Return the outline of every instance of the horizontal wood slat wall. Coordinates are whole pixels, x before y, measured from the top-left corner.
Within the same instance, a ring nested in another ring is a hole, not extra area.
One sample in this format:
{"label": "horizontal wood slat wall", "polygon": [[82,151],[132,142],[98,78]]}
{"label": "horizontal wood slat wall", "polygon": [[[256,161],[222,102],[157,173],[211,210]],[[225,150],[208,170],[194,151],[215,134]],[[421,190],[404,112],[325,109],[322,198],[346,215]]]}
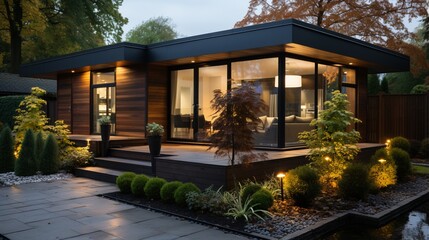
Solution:
{"label": "horizontal wood slat wall", "polygon": [[383,143],[388,139],[397,136],[402,136],[409,139],[421,140],[429,137],[429,94],[412,94],[408,95],[386,95],[370,96],[368,103],[368,131],[367,138],[369,142],[376,142]]}
{"label": "horizontal wood slat wall", "polygon": [[65,123],[71,127],[72,125],[72,117],[71,113],[72,105],[72,80],[70,75],[62,75],[58,77],[57,84],[57,119],[60,120],[64,120]]}
{"label": "horizontal wood slat wall", "polygon": [[134,66],[130,67],[117,67],[116,70],[116,135],[127,136],[139,136],[143,137],[145,135],[146,103],[146,92],[145,88],[146,84],[145,73],[144,75],[145,69],[141,66]]}
{"label": "horizontal wood slat wall", "polygon": [[72,126],[72,130],[73,134],[90,134],[90,72],[88,71],[86,72],[73,74],[72,81],[72,119],[73,123]]}
{"label": "horizontal wood slat wall", "polygon": [[[148,122],[156,122],[163,125],[166,132],[168,122],[167,118],[168,114],[167,112],[168,106],[168,69],[164,67],[149,65],[148,70]],[[167,134],[164,134],[164,139],[165,139]]]}

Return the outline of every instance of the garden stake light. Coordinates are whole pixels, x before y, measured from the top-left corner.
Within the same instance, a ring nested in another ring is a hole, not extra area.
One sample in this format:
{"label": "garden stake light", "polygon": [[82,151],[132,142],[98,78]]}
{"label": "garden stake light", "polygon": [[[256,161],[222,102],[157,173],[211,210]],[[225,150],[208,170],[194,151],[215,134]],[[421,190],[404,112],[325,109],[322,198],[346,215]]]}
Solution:
{"label": "garden stake light", "polygon": [[387,161],[384,159],[379,159],[378,162],[382,164],[383,164]]}
{"label": "garden stake light", "polygon": [[281,196],[281,200],[284,201],[284,196],[283,183],[283,179],[285,176],[286,175],[282,172],[280,172],[275,176],[278,178],[280,178],[280,184]]}
{"label": "garden stake light", "polygon": [[92,139],[88,138],[86,139],[87,145],[87,147],[90,147],[90,140]]}

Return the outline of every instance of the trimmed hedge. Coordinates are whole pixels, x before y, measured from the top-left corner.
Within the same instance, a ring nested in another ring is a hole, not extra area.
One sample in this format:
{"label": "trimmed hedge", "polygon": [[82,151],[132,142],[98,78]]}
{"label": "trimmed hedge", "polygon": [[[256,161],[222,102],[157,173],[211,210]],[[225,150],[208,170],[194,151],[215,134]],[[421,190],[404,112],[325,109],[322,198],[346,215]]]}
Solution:
{"label": "trimmed hedge", "polygon": [[398,148],[403,150],[407,152],[408,153],[410,153],[410,142],[406,138],[398,136],[399,137],[393,137],[395,138],[391,139],[391,148]]}
{"label": "trimmed hedge", "polygon": [[390,150],[390,154],[396,165],[396,174],[398,181],[402,181],[406,179],[409,174],[410,176],[411,170],[411,163],[409,153],[399,148],[393,148]]}
{"label": "trimmed hedge", "polygon": [[160,191],[160,196],[162,201],[167,202],[174,202],[174,195],[176,191],[179,187],[183,185],[183,183],[178,181],[171,181],[173,182],[169,182],[163,185]]}
{"label": "trimmed hedge", "polygon": [[146,196],[147,197],[151,199],[160,199],[160,192],[163,185],[167,183],[168,182],[164,179],[156,177],[149,179],[144,188],[144,192]]}
{"label": "trimmed hedge", "polygon": [[13,172],[14,170],[15,161],[14,148],[14,143],[11,130],[7,125],[6,127],[5,127],[1,130],[0,135],[0,173]]}
{"label": "trimmed hedge", "polygon": [[177,204],[182,206],[186,206],[186,197],[188,193],[193,192],[201,193],[201,191],[195,184],[191,183],[185,183],[176,190],[174,195],[174,199]]}
{"label": "trimmed hedge", "polygon": [[371,182],[369,179],[369,172],[368,167],[362,164],[352,164],[346,168],[342,176],[342,178],[339,182],[339,193],[345,198],[362,200],[360,199],[366,199],[369,193],[371,186]]}
{"label": "trimmed hedge", "polygon": [[284,187],[286,194],[289,198],[293,199],[296,205],[301,206],[307,206],[311,204],[315,198],[320,194],[321,190],[321,185],[319,181],[319,177],[315,170],[306,165],[305,166],[301,166],[289,171],[286,175],[284,182],[285,182]]}
{"label": "trimmed hedge", "polygon": [[132,172],[125,172],[116,178],[116,184],[122,193],[131,193],[131,184],[136,174]]}
{"label": "trimmed hedge", "polygon": [[131,191],[133,195],[138,196],[143,196],[145,195],[144,190],[144,188],[146,184],[149,180],[149,177],[143,174],[140,174],[135,176],[131,183]]}
{"label": "trimmed hedge", "polygon": [[24,98],[25,96],[20,95],[18,96],[4,96],[0,97],[0,112],[1,112],[0,116],[0,120],[3,124],[7,125],[12,129],[14,125],[14,121],[13,117],[14,117],[16,113],[16,109],[18,108],[20,103]]}

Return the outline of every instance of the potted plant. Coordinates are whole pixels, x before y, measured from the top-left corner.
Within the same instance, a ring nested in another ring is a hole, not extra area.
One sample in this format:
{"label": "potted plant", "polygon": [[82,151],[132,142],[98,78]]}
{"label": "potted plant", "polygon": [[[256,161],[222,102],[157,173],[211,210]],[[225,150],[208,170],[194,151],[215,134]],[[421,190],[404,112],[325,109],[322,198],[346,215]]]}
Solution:
{"label": "potted plant", "polygon": [[102,145],[102,149],[101,156],[107,156],[108,147],[110,138],[111,122],[110,116],[102,116],[102,117],[98,119],[98,121],[100,125],[101,133]]}
{"label": "potted plant", "polygon": [[161,139],[163,132],[164,134],[164,129],[162,125],[161,125],[154,122],[152,123],[148,123],[146,127],[148,143],[150,151],[151,156],[158,156],[160,155],[161,143]]}

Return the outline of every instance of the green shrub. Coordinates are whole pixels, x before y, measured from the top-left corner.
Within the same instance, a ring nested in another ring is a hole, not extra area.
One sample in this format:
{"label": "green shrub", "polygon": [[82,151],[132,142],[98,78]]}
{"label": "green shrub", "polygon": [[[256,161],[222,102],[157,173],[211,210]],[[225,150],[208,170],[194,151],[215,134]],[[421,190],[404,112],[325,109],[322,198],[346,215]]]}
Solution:
{"label": "green shrub", "polygon": [[342,178],[339,182],[339,194],[345,198],[358,199],[365,199],[367,197],[371,187],[371,183],[369,177],[369,172],[367,166],[360,164],[351,164],[344,172]]}
{"label": "green shrub", "polygon": [[214,190],[210,187],[201,192],[191,192],[186,195],[186,202],[189,209],[194,210],[199,210],[202,212],[209,212],[221,215],[227,211],[227,204],[224,198],[224,194],[221,192],[221,188]]}
{"label": "green shrub", "polygon": [[7,126],[1,130],[0,135],[0,173],[3,173],[10,172],[14,171],[15,160],[14,149],[14,144],[11,129]]}
{"label": "green shrub", "polygon": [[393,148],[398,148],[403,150],[407,152],[408,154],[410,151],[410,142],[406,138],[398,136],[399,137],[394,137],[391,141],[390,147]]}
{"label": "green shrub", "polygon": [[319,182],[319,177],[315,170],[314,170],[308,166],[301,166],[289,171],[286,175],[284,182],[285,182],[284,187],[286,194],[289,198],[293,199],[296,205],[301,206],[306,206],[312,203],[315,197],[319,195],[321,191],[321,186]]}
{"label": "green shrub", "polygon": [[166,184],[167,181],[164,179],[156,177],[149,179],[144,188],[144,192],[147,197],[151,199],[160,199],[160,191],[163,185]]}
{"label": "green shrub", "polygon": [[251,196],[251,203],[254,204],[258,204],[253,208],[258,209],[267,210],[272,206],[274,202],[274,198],[272,194],[268,190],[262,189],[259,190]]}
{"label": "green shrub", "polygon": [[411,173],[411,164],[409,154],[405,151],[401,149],[397,148],[393,148],[390,150],[390,154],[396,165],[396,174],[398,181],[406,180],[407,176]]}
{"label": "green shrub", "polygon": [[258,184],[254,183],[251,183],[245,186],[244,187],[241,192],[241,196],[243,200],[251,199],[250,198],[251,196],[262,188],[262,186]]}
{"label": "green shrub", "polygon": [[77,168],[87,166],[92,164],[93,160],[93,154],[89,151],[89,147],[88,146],[84,147],[80,147],[70,146],[65,148],[61,148],[60,153],[60,169],[66,170],[68,172],[73,172],[75,168]]}
{"label": "green shrub", "polygon": [[173,182],[169,182],[163,185],[160,191],[160,196],[162,201],[167,202],[174,202],[174,195],[175,191],[184,183],[177,181],[171,181]]}
{"label": "green shrub", "polygon": [[381,163],[377,161],[372,161],[372,164],[369,171],[369,176],[371,184],[373,189],[371,190],[377,190],[396,184],[396,166],[393,160],[389,157],[388,157],[384,163]]}
{"label": "green shrub", "polygon": [[420,155],[424,158],[429,158],[429,138],[427,138],[423,140],[422,139],[420,151]]}
{"label": "green shrub", "polygon": [[53,174],[58,172],[59,168],[59,153],[57,140],[55,138],[53,134],[49,134],[45,143],[43,153],[42,151],[40,162],[40,171],[45,175]]}
{"label": "green shrub", "polygon": [[19,153],[19,156],[16,162],[15,167],[15,175],[20,176],[31,176],[36,174],[35,158],[34,149],[35,140],[34,139],[34,134],[32,130],[28,129],[26,132],[23,140],[21,149]]}
{"label": "green shrub", "polygon": [[187,193],[194,192],[200,193],[201,191],[195,184],[191,183],[185,183],[177,189],[176,190],[174,195],[174,199],[177,204],[183,206],[187,205],[186,204]]}
{"label": "green shrub", "polygon": [[40,170],[40,164],[45,145],[45,142],[43,138],[43,134],[40,130],[36,136],[35,145],[35,150],[36,168],[38,170]]}
{"label": "green shrub", "polygon": [[144,188],[149,179],[150,178],[143,174],[140,174],[135,176],[131,183],[131,191],[133,195],[138,196],[143,196],[145,195],[144,190]]}
{"label": "green shrub", "polygon": [[225,214],[226,216],[233,217],[235,220],[239,218],[243,218],[247,222],[255,218],[255,217],[263,221],[265,221],[264,217],[266,216],[270,217],[274,216],[269,212],[261,209],[255,209],[257,204],[252,203],[251,199],[243,200],[240,194],[236,194],[228,192],[224,192],[224,197],[227,207],[228,205],[228,210]]}
{"label": "green shrub", "polygon": [[4,125],[8,125],[9,127],[13,129],[14,125],[14,117],[16,113],[16,109],[18,108],[20,103],[24,98],[26,96],[3,96],[1,97],[0,98],[0,120]]}
{"label": "green shrub", "polygon": [[377,150],[371,158],[371,161],[374,163],[378,162],[379,159],[384,159],[386,160],[390,158],[388,153],[386,149],[387,148],[381,148]]}
{"label": "green shrub", "polygon": [[116,178],[116,184],[122,193],[131,193],[131,184],[136,174],[132,172],[125,172]]}
{"label": "green shrub", "polygon": [[418,156],[420,148],[421,148],[421,142],[417,140],[413,139],[411,139],[410,141],[409,139],[410,145],[410,151],[409,153],[411,158],[414,158]]}

